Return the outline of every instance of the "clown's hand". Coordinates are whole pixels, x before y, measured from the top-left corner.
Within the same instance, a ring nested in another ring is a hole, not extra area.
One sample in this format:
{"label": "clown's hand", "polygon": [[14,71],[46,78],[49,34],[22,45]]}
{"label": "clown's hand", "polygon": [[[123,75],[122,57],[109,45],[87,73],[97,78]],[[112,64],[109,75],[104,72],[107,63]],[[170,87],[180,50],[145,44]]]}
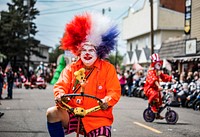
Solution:
{"label": "clown's hand", "polygon": [[98,102],[102,110],[104,110],[108,109],[109,106],[108,103],[111,99],[111,97],[110,96],[106,96],[104,99],[100,99],[103,101],[102,102]]}
{"label": "clown's hand", "polygon": [[71,100],[70,99],[69,97],[65,97],[62,95],[60,95],[56,97],[55,100],[56,103],[61,103],[62,100],[64,102],[67,103]]}
{"label": "clown's hand", "polygon": [[158,85],[158,90],[161,91],[163,90],[163,87],[159,86]]}

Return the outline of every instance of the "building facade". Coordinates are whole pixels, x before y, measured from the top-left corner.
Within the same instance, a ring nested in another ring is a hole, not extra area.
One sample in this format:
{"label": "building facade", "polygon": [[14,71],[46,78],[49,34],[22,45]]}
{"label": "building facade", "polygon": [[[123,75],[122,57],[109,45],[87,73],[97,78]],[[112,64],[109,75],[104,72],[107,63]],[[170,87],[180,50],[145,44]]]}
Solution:
{"label": "building facade", "polygon": [[181,38],[177,39],[178,38],[173,38],[170,40],[168,40],[163,43],[159,52],[161,56],[162,59],[166,59],[171,61],[171,62],[176,68],[180,73],[184,72],[185,73],[197,71],[200,71],[200,22],[200,1],[198,0],[186,0],[185,9],[185,25],[184,23],[185,29],[185,36]]}
{"label": "building facade", "polygon": [[[123,22],[122,35],[124,40],[127,41],[127,53],[125,58],[127,68],[131,68],[134,63],[138,63],[145,67],[149,66],[150,60],[149,55],[150,57],[151,51],[151,26],[150,21],[151,23],[150,5],[149,0],[145,0],[144,4],[142,9],[139,10],[134,12],[130,9],[128,14],[127,16],[123,18]],[[153,2],[153,14],[154,42],[154,50],[156,53],[160,49],[162,42],[170,38],[171,37],[181,37],[184,33],[184,1],[186,0],[174,0],[170,3],[171,0],[157,0]],[[179,5],[173,6],[174,2],[179,2]],[[164,2],[169,1],[166,3]]]}
{"label": "building facade", "polygon": [[44,58],[43,58],[33,55],[30,56],[30,61],[33,62],[32,67],[34,68],[40,64],[41,62],[45,64],[45,63],[48,64],[49,62],[49,49],[52,48],[43,44],[39,44],[39,47],[38,45],[37,49],[41,54],[42,55],[46,57]]}

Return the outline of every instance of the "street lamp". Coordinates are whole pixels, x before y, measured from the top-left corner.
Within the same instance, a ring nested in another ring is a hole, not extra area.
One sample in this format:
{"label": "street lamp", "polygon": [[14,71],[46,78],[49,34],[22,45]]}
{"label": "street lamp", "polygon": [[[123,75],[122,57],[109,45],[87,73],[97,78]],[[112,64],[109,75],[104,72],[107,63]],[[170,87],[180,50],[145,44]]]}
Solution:
{"label": "street lamp", "polygon": [[115,68],[117,68],[117,62],[118,50],[118,45],[117,43],[116,47],[115,60]]}
{"label": "street lamp", "polygon": [[109,13],[110,11],[111,13],[111,8],[109,7],[107,8],[103,8],[102,11],[103,16],[104,15],[107,9]]}

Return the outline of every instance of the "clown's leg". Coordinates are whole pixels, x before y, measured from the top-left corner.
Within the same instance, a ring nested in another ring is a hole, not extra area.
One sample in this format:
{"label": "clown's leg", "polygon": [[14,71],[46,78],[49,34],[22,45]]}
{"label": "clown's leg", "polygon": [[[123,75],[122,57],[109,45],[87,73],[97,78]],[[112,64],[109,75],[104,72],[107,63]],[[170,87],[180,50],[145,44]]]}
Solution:
{"label": "clown's leg", "polygon": [[151,103],[150,106],[151,104],[151,111],[152,109],[153,113],[155,113],[156,120],[157,119],[164,119],[164,117],[159,114],[161,113],[158,113],[158,111],[160,104],[158,99],[154,99]]}
{"label": "clown's leg", "polygon": [[154,100],[150,103],[151,109],[153,112],[154,113],[158,113],[157,104],[156,100]]}

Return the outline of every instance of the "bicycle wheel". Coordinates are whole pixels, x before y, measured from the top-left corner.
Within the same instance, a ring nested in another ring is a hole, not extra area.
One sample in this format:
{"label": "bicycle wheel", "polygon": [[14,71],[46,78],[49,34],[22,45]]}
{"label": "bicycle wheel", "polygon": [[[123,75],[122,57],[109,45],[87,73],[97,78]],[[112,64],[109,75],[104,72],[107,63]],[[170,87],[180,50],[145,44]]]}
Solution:
{"label": "bicycle wheel", "polygon": [[143,113],[143,117],[146,122],[153,122],[155,118],[155,114],[152,112],[150,108],[146,108]]}
{"label": "bicycle wheel", "polygon": [[166,112],[165,117],[166,120],[168,124],[176,124],[178,120],[178,118],[179,118],[177,113],[173,110],[170,110]]}

